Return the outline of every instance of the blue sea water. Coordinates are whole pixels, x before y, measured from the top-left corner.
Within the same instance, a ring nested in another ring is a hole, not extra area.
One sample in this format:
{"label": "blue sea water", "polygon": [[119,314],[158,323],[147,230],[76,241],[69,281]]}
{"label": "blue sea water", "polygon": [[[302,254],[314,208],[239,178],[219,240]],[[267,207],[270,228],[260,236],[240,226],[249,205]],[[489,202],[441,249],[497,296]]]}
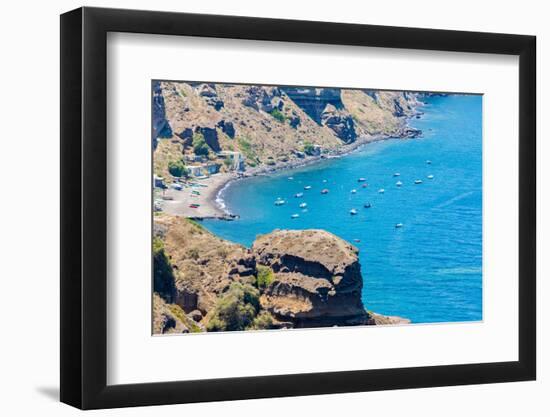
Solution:
{"label": "blue sea water", "polygon": [[[364,284],[362,298],[367,309],[383,314],[407,317],[415,323],[473,321],[482,320],[482,97],[475,95],[452,95],[428,98],[422,118],[411,120],[410,124],[423,130],[423,138],[409,140],[393,139],[369,144],[347,156],[323,161],[313,166],[282,172],[266,177],[255,177],[231,184],[222,194],[229,211],[241,215],[237,221],[205,220],[204,225],[214,233],[229,240],[250,246],[257,235],[267,233],[277,228],[299,229],[324,228],[358,247]],[[274,202],[279,197],[287,200],[285,205],[275,207]],[[357,181],[361,177],[366,178],[367,188]],[[307,203],[307,210],[298,208],[301,202]],[[324,187],[331,191],[325,195],[319,193]],[[303,198],[293,198],[299,191],[304,193]],[[350,216],[350,210],[356,208],[358,215]],[[404,184],[400,187],[395,185],[398,180]],[[368,201],[372,208],[363,208]],[[423,180],[421,184],[413,183],[417,179]],[[295,212],[300,218],[290,218]],[[303,190],[309,184],[312,190]],[[386,191],[382,194],[377,191],[382,188]],[[403,227],[395,228],[401,222]]]}

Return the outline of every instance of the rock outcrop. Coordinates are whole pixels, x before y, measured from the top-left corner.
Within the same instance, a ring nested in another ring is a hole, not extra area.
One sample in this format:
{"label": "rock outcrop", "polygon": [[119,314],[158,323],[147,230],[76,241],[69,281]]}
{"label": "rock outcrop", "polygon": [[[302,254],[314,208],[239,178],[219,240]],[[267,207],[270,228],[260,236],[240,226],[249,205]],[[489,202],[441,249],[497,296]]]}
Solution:
{"label": "rock outcrop", "polygon": [[322,121],[322,114],[328,104],[340,109],[344,106],[341,100],[341,90],[337,88],[321,88],[299,87],[283,87],[282,90],[301,108],[305,111],[307,115],[320,125]]}
{"label": "rock outcrop", "polygon": [[278,230],[257,238],[251,249],[220,239],[195,222],[184,218],[162,215],[155,218],[155,237],[161,240],[173,281],[173,287],[164,285],[154,287],[155,297],[162,298],[163,304],[155,298],[154,326],[160,333],[204,330],[221,300],[228,304],[227,295],[234,284],[252,287],[259,295],[259,308],[255,314],[264,318],[269,317],[269,328],[293,328],[385,324],[401,324],[409,321],[396,317],[389,317],[366,312],[361,297],[363,284],[357,250],[354,246],[332,234],[322,230]]}
{"label": "rock outcrop", "polygon": [[218,97],[217,92],[214,85],[208,84],[200,84],[197,88],[198,95],[204,99],[207,104],[213,107],[218,111],[224,106],[224,102]]}
{"label": "rock outcrop", "polygon": [[153,147],[156,148],[158,138],[170,138],[173,134],[169,123],[166,117],[164,97],[163,98],[161,86],[159,82],[154,82],[153,87],[153,107],[152,111],[153,139]]}
{"label": "rock outcrop", "polygon": [[357,138],[357,134],[355,130],[355,125],[352,117],[349,113],[337,109],[333,104],[327,104],[321,115],[321,124],[329,128],[334,131],[336,135],[346,143],[351,143]]}
{"label": "rock outcrop", "polygon": [[361,301],[361,292],[363,283],[358,258],[358,250],[350,244],[330,233],[322,230],[281,230],[259,237],[254,243],[252,250],[258,264],[270,267],[274,274],[274,279],[264,292],[260,300],[263,308],[282,321],[290,321],[297,327],[303,327],[368,324],[370,318]]}

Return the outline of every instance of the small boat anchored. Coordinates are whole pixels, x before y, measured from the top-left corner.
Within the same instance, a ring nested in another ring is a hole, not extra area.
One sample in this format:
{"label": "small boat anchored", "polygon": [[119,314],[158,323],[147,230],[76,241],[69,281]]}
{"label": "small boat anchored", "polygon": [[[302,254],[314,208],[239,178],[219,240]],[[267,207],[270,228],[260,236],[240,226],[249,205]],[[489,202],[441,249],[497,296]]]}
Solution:
{"label": "small boat anchored", "polygon": [[277,206],[280,206],[285,204],[285,200],[281,198],[278,198],[275,202],[274,204]]}
{"label": "small boat anchored", "polygon": [[417,179],[413,182],[416,184],[422,184],[423,181],[419,179]]}
{"label": "small boat anchored", "polygon": [[299,214],[292,214],[291,217],[293,219],[299,218]]}
{"label": "small boat anchored", "polygon": [[434,175],[430,174],[431,175],[427,175],[428,180],[429,179],[433,179],[434,177]]}
{"label": "small boat anchored", "polygon": [[312,187],[309,185],[305,186],[304,185],[304,190],[310,190]]}
{"label": "small boat anchored", "polygon": [[403,224],[401,223],[397,223],[395,226],[395,228],[402,228],[403,226]]}
{"label": "small boat anchored", "polygon": [[357,180],[359,182],[365,182],[366,180],[366,179],[362,177]]}
{"label": "small boat anchored", "polygon": [[303,209],[307,207],[307,204],[306,203],[302,203],[298,206]]}
{"label": "small boat anchored", "polygon": [[294,196],[295,198],[299,198],[303,197],[304,194],[301,192],[300,193],[296,193]]}
{"label": "small boat anchored", "polygon": [[432,161],[430,160],[426,160],[426,164],[430,165],[431,163],[432,165]]}
{"label": "small boat anchored", "polygon": [[328,194],[329,192],[329,190],[325,188],[326,189],[321,190],[321,194]]}
{"label": "small boat anchored", "polygon": [[401,175],[399,174],[401,173],[397,172],[393,174],[394,177],[398,177]]}
{"label": "small boat anchored", "polygon": [[365,184],[362,184],[362,188],[367,188],[368,184],[367,183],[363,183]]}
{"label": "small boat anchored", "polygon": [[386,191],[382,188],[378,190],[378,193],[382,194]]}
{"label": "small boat anchored", "polygon": [[397,181],[395,185],[398,187],[400,187],[404,184],[400,181]]}
{"label": "small boat anchored", "polygon": [[351,209],[350,211],[350,215],[357,215],[357,213],[358,213],[356,209]]}
{"label": "small boat anchored", "polygon": [[354,194],[358,191],[356,189],[352,189],[351,192],[353,194]]}
{"label": "small boat anchored", "polygon": [[372,207],[370,202],[368,202],[364,204],[364,208],[370,208]]}

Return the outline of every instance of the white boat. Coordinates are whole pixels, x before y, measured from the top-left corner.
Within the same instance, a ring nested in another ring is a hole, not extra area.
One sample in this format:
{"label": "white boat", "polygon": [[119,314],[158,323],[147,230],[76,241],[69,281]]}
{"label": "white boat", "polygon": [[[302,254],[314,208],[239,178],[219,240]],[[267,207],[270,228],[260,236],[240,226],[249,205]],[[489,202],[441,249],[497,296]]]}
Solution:
{"label": "white boat", "polygon": [[397,172],[392,175],[395,177],[399,177],[400,175],[401,174]]}
{"label": "white boat", "polygon": [[397,223],[395,226],[395,228],[402,228],[403,226],[403,224],[401,223]]}
{"label": "white boat", "polygon": [[288,180],[292,180],[295,179],[291,176],[292,177],[288,177]]}
{"label": "white boat", "polygon": [[382,194],[386,191],[382,188],[378,190],[379,191],[377,192]]}
{"label": "white boat", "polygon": [[426,164],[430,164],[433,162],[430,160],[426,160]]}
{"label": "white boat", "polygon": [[357,210],[355,209],[351,209],[350,211],[350,215],[355,215],[357,214]]}
{"label": "white boat", "polygon": [[173,189],[180,191],[183,189],[182,185],[178,183],[173,183],[172,186]]}
{"label": "white boat", "polygon": [[300,217],[299,216],[299,214],[292,214],[291,217],[293,219]]}
{"label": "white boat", "polygon": [[329,192],[329,190],[327,189],[323,189],[322,191],[321,189],[321,194],[328,194]]}
{"label": "white boat", "polygon": [[327,183],[327,180],[325,179],[322,180],[323,183]]}
{"label": "white boat", "polygon": [[303,197],[304,194],[301,192],[294,195],[295,198],[299,198]]}
{"label": "white boat", "polygon": [[274,204],[277,206],[280,206],[285,204],[285,200],[280,198],[276,200]]}
{"label": "white boat", "polygon": [[401,186],[404,184],[400,181],[397,181],[396,184],[396,186],[400,187]]}
{"label": "white boat", "polygon": [[307,207],[307,204],[306,203],[302,203],[298,206],[301,208],[302,208],[302,209]]}
{"label": "white boat", "polygon": [[418,179],[413,182],[416,184],[421,184],[422,182],[422,180]]}
{"label": "white boat", "polygon": [[428,180],[429,179],[433,179],[434,177],[434,175],[430,174],[431,175],[427,175]]}
{"label": "white boat", "polygon": [[309,186],[304,186],[304,190],[310,190],[312,187],[308,185]]}
{"label": "white boat", "polygon": [[372,203],[368,202],[364,204],[364,208],[371,208],[371,204]]}
{"label": "white boat", "polygon": [[353,194],[354,194],[358,191],[356,189],[352,189],[351,192]]}
{"label": "white boat", "polygon": [[358,182],[365,182],[366,180],[366,179],[362,177],[358,179]]}

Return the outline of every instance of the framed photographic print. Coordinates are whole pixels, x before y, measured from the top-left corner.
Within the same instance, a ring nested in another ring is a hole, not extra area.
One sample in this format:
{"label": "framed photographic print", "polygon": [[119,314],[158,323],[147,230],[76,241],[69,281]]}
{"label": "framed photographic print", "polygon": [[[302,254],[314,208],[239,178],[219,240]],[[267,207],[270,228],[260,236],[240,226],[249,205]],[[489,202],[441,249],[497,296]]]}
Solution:
{"label": "framed photographic print", "polygon": [[127,10],[82,8],[61,15],[61,401],[85,409],[531,380],[536,376],[535,257],[535,38],[530,36]]}

